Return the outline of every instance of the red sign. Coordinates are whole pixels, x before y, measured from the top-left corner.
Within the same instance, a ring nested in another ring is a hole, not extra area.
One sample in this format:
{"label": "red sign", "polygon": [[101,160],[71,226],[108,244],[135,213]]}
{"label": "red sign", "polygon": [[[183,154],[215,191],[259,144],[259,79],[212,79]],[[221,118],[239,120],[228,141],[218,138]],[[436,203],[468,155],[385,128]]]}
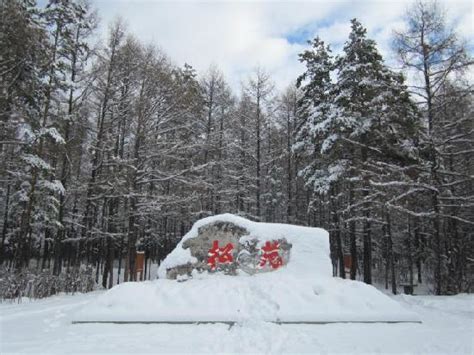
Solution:
{"label": "red sign", "polygon": [[[219,246],[219,241],[215,240],[214,239],[212,248],[208,252],[207,264],[211,271],[215,271],[219,264],[231,264],[234,260],[232,253],[234,247],[232,243],[228,243],[225,247],[221,248]],[[267,265],[273,269],[279,269],[283,264],[283,260],[279,253],[280,243],[277,241],[267,241],[261,249],[260,258],[257,268],[262,268]]]}
{"label": "red sign", "polygon": [[213,247],[209,250],[207,263],[211,270],[215,270],[218,263],[223,264],[227,264],[233,262],[233,257],[231,251],[235,248],[230,242],[224,248],[219,248],[218,241],[214,240],[213,243]]}
{"label": "red sign", "polygon": [[273,269],[277,269],[283,265],[283,261],[280,255],[279,254],[279,249],[280,245],[277,241],[273,242],[267,241],[265,245],[262,249],[263,253],[261,257],[259,267],[263,267],[268,263]]}

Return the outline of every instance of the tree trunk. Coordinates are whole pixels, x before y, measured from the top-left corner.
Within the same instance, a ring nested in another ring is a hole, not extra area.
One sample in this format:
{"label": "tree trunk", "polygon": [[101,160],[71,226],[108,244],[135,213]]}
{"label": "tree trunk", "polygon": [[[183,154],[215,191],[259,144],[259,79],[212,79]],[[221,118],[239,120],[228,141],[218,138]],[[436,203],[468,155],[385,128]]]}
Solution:
{"label": "tree trunk", "polygon": [[8,181],[7,183],[7,189],[5,199],[4,215],[3,219],[2,232],[1,242],[0,253],[0,265],[2,265],[4,261],[4,247],[7,234],[8,226],[9,201],[10,197],[10,185]]}
{"label": "tree trunk", "polygon": [[386,214],[387,232],[387,241],[388,251],[389,255],[388,256],[390,264],[391,280],[391,284],[392,292],[393,294],[397,294],[396,278],[395,271],[395,264],[393,248],[393,242],[391,228],[391,220],[389,211],[388,210]]}
{"label": "tree trunk", "polygon": [[256,125],[256,182],[256,215],[260,220],[261,214],[261,204],[260,200],[261,194],[261,175],[260,177],[261,171],[261,127],[260,98],[260,94],[261,93],[257,92],[257,102]]}
{"label": "tree trunk", "polygon": [[[356,279],[357,269],[357,250],[356,233],[356,229],[355,220],[354,222],[353,220],[349,222],[350,244],[351,262],[350,277],[353,281]],[[353,205],[354,193],[352,187],[353,186],[350,186],[349,199],[349,205]]]}

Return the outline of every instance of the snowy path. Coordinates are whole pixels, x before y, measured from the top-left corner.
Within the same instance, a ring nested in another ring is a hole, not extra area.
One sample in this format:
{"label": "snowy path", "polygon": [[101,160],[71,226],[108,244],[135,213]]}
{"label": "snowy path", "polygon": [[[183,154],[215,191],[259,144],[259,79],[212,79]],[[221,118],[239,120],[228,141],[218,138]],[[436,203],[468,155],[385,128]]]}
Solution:
{"label": "snowy path", "polygon": [[282,325],[254,322],[236,325],[229,329],[229,325],[219,324],[186,325],[144,324],[123,325],[109,324],[85,324],[71,325],[70,320],[71,314],[86,302],[97,296],[99,292],[89,294],[70,296],[58,296],[38,301],[0,304],[0,353],[119,353],[130,352],[135,354],[146,353],[229,353],[243,352],[252,353],[320,353],[324,354],[337,353],[366,354],[370,353],[451,354],[474,354],[474,295],[462,295],[451,297],[417,296],[413,297],[399,296],[394,298],[402,305],[420,314],[424,324],[338,324],[316,325]]}

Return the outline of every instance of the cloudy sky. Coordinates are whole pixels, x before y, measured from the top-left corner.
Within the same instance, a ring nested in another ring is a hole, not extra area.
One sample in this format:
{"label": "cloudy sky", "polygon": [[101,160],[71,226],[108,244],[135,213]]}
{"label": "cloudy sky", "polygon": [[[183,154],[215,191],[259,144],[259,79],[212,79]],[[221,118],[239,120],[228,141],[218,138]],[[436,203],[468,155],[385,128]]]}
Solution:
{"label": "cloudy sky", "polygon": [[[306,41],[318,35],[337,51],[345,41],[349,32],[349,20],[354,17],[358,18],[368,29],[369,36],[376,40],[383,55],[391,63],[396,64],[390,51],[390,40],[393,30],[403,26],[403,16],[412,1],[405,0],[392,0],[282,1],[172,1],[150,0],[91,0],[98,10],[101,21],[100,30],[105,37],[109,23],[117,16],[124,18],[130,32],[143,41],[157,44],[178,66],[188,62],[201,73],[213,63],[220,68],[233,88],[238,88],[241,82],[259,65],[265,68],[271,75],[277,87],[282,88],[290,84],[303,70],[302,66],[298,61],[298,55],[306,46]],[[440,2],[447,12],[448,18],[451,23],[465,39],[473,36],[473,5],[471,1],[445,0]]]}

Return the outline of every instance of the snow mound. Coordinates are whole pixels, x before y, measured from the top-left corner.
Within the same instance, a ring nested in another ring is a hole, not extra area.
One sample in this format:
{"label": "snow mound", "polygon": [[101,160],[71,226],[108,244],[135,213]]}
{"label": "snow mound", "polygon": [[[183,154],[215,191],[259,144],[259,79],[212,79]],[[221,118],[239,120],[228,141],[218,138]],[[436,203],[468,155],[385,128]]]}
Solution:
{"label": "snow mound", "polygon": [[[288,323],[297,322],[319,323],[334,322],[392,322],[419,321],[419,317],[371,286],[360,282],[332,277],[332,268],[329,256],[329,235],[324,229],[289,225],[253,222],[229,213],[199,220],[162,263],[158,271],[159,279],[153,281],[124,283],[115,287],[83,307],[72,319],[76,322],[240,322],[254,320]],[[241,238],[257,238],[260,243],[285,237],[292,245],[291,254],[288,264],[274,271],[250,275],[241,272],[236,276],[205,272],[201,273],[194,271],[191,279],[184,282],[166,279],[166,270],[187,262],[195,262],[188,249],[183,249],[183,242],[197,236],[199,227],[218,221],[233,223],[246,229],[250,234]]]}

